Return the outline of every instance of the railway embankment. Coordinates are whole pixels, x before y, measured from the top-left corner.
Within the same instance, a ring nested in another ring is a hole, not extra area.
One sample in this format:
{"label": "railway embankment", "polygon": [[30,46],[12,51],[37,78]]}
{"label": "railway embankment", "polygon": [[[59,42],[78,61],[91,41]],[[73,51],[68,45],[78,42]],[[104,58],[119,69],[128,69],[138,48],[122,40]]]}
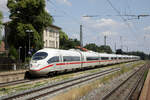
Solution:
{"label": "railway embankment", "polygon": [[5,83],[18,80],[24,79],[24,77],[26,70],[18,70],[16,71],[10,71],[0,72],[0,83]]}
{"label": "railway embankment", "polygon": [[140,96],[139,100],[150,100],[150,69],[149,69],[145,82],[142,90]]}

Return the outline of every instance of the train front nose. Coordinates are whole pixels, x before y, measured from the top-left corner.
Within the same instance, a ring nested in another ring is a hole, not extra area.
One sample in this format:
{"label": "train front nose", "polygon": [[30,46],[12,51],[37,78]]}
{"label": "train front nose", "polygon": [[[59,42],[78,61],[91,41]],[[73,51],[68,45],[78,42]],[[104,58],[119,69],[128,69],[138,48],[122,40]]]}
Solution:
{"label": "train front nose", "polygon": [[38,65],[39,64],[32,64],[34,63],[30,64],[29,73],[33,75],[37,75],[40,74],[40,69]]}
{"label": "train front nose", "polygon": [[29,72],[31,74],[35,76],[35,75],[38,76],[44,76],[48,73],[47,72],[44,68],[47,64],[46,63],[42,61],[38,61],[36,62],[32,61],[30,65]]}

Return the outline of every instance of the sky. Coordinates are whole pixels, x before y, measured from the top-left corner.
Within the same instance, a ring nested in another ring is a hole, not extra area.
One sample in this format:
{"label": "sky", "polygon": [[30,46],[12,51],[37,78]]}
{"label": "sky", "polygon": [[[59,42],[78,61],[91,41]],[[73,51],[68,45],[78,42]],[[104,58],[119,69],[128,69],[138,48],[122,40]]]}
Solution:
{"label": "sky", "polygon": [[[142,17],[142,16],[138,19],[137,15],[150,15],[150,0],[46,0],[46,10],[53,16],[55,20],[53,24],[58,26],[62,28],[63,31],[67,33],[67,35],[71,38],[77,38],[79,41],[80,31],[80,26],[82,23],[83,27],[83,44],[85,45],[89,43],[94,43],[98,45],[99,46],[104,44],[104,38],[105,34],[107,36],[106,43],[108,45],[112,48],[113,52],[115,49],[115,43],[116,45],[116,49],[120,49],[122,47],[123,51],[142,51],[146,53],[150,53],[150,16]],[[9,11],[6,5],[7,4],[7,0],[0,0],[0,11],[2,11],[4,16],[3,22],[5,22],[9,20]],[[128,15],[133,15],[131,16],[126,16]],[[89,16],[90,17],[85,17],[85,16]]]}

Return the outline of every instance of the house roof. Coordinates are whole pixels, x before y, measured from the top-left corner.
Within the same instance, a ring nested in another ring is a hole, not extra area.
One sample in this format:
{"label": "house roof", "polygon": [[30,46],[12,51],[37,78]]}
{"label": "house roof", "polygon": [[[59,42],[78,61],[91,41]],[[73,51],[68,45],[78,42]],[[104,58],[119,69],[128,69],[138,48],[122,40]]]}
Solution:
{"label": "house roof", "polygon": [[60,30],[61,28],[55,25],[50,24],[52,25],[49,26],[57,29]]}

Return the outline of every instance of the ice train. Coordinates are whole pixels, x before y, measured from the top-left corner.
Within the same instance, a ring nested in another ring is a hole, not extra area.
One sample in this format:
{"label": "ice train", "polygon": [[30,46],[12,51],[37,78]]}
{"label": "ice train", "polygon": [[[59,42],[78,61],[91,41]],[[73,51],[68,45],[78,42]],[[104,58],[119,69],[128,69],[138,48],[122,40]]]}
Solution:
{"label": "ice train", "polygon": [[36,52],[32,57],[29,65],[30,65],[29,69],[29,73],[30,75],[41,76],[46,75],[50,75],[54,73],[71,70],[79,69],[83,69],[89,67],[101,66],[102,65],[115,64],[119,63],[133,61],[138,60],[141,58],[137,56],[112,54],[100,53],[99,53],[91,51],[82,51],[75,49],[65,50],[55,49],[45,48]]}

